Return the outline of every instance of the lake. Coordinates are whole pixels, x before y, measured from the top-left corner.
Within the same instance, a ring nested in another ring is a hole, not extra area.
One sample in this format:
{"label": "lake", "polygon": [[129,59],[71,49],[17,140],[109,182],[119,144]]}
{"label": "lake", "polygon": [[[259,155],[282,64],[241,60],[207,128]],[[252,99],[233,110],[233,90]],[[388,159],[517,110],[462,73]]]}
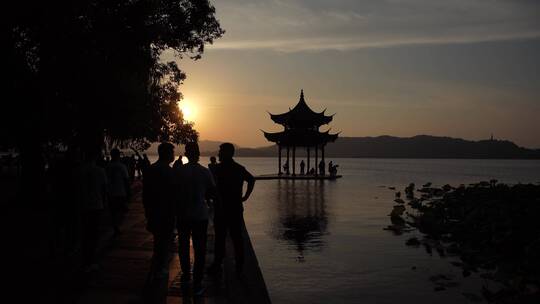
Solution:
{"label": "lake", "polygon": [[[399,302],[416,303],[459,303],[468,301],[461,293],[474,293],[480,296],[481,280],[473,276],[463,280],[460,269],[449,264],[452,258],[441,258],[435,254],[431,257],[421,248],[414,248],[404,245],[407,239],[416,235],[416,232],[396,236],[382,229],[390,224],[388,215],[392,208],[395,192],[387,187],[393,187],[403,192],[403,188],[411,182],[419,186],[430,181],[437,187],[445,184],[458,185],[493,179],[506,183],[540,183],[540,160],[464,160],[430,159],[326,159],[335,161],[343,178],[333,181],[307,181],[265,180],[257,181],[252,197],[245,204],[245,221],[273,303],[395,303]],[[239,158],[236,160],[254,174],[276,173],[277,169],[277,158]],[[440,273],[455,279],[461,284],[443,291],[434,291],[435,285],[429,278]],[[201,163],[207,165],[208,158],[202,157]]]}

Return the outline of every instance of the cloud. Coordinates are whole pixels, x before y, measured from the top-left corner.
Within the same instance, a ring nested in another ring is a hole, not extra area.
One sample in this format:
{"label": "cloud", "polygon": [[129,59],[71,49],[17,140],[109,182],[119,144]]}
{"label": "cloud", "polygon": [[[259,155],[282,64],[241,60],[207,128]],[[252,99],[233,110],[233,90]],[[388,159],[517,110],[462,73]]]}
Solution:
{"label": "cloud", "polygon": [[540,1],[477,0],[473,1],[461,0],[446,1],[432,0],[366,0],[362,1],[346,0],[323,1],[319,0],[292,0],[288,1],[274,0],[229,0],[216,3],[218,16],[227,31],[226,36],[215,43],[210,49],[268,49],[289,52],[324,50],[351,50],[365,48],[392,47],[406,45],[429,44],[472,43],[478,42],[536,38],[540,37]]}
{"label": "cloud", "polygon": [[370,40],[337,38],[337,39],[332,38],[281,40],[273,40],[229,41],[225,41],[209,47],[209,49],[224,50],[241,50],[270,49],[283,52],[315,51],[334,50],[343,51],[368,48],[382,48],[412,45],[456,44],[514,40],[519,39],[529,39],[540,38],[540,31],[537,32],[523,33],[508,35],[486,35],[478,37],[465,36],[459,37],[426,37],[402,38],[397,37],[393,39]]}

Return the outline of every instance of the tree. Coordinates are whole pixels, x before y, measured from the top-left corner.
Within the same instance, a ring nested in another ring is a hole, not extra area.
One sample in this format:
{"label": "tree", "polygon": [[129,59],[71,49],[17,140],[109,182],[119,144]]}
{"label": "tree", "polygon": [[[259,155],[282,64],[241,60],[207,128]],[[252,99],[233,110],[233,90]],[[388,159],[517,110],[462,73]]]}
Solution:
{"label": "tree", "polygon": [[191,125],[184,122],[177,103],[183,98],[178,88],[186,76],[174,61],[164,62],[160,59],[165,51],[170,51],[180,58],[186,56],[195,60],[201,58],[205,45],[222,36],[224,32],[215,16],[215,10],[208,0],[60,0],[56,1],[15,1],[3,21],[1,39],[7,53],[6,58],[3,106],[0,112],[0,149],[16,147],[20,153],[22,169],[20,199],[39,205],[44,193],[45,163],[43,148],[59,145],[85,149],[97,149],[106,141],[115,144],[126,144],[136,148],[146,148],[150,142],[167,140],[177,143],[196,140],[198,135]]}
{"label": "tree", "polygon": [[182,97],[178,89],[186,76],[174,61],[164,62],[160,60],[164,51],[173,51],[177,57],[187,56],[195,60],[201,58],[205,45],[222,36],[224,32],[215,16],[215,8],[206,0],[92,0],[74,1],[52,1],[18,2],[7,19],[4,38],[8,47],[7,90],[8,101],[0,118],[1,132],[1,142],[6,146],[16,146],[23,151],[27,145],[33,149],[39,145],[61,143],[65,145],[100,144],[102,136],[113,142],[131,143],[144,146],[153,141],[167,140],[178,143],[197,139],[197,134],[190,124],[184,123],[177,103]]}

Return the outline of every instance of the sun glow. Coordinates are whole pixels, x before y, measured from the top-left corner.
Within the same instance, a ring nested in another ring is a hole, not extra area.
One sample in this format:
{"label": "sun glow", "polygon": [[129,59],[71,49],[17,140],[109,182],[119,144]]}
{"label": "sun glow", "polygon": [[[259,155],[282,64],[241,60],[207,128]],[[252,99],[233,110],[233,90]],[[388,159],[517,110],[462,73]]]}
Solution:
{"label": "sun glow", "polygon": [[183,114],[183,117],[185,121],[194,122],[194,121],[196,117],[196,109],[194,105],[190,100],[184,99],[178,103],[179,107]]}

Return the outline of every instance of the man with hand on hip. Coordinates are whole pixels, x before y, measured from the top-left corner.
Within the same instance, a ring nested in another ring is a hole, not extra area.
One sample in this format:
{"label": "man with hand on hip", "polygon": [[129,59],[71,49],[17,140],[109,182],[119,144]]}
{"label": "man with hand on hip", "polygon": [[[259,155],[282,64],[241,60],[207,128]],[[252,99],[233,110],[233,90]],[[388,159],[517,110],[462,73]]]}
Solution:
{"label": "man with hand on hip", "polygon": [[[248,199],[254,188],[255,180],[252,174],[247,171],[243,166],[234,161],[234,146],[230,143],[225,143],[220,146],[219,155],[220,163],[216,166],[215,175],[219,198],[215,207],[214,227],[215,229],[215,260],[207,272],[216,274],[220,272],[225,252],[225,241],[227,232],[229,232],[234,246],[236,266],[236,270],[238,277],[242,274],[244,262],[244,249],[243,228],[244,224],[243,213],[243,203]],[[247,189],[245,194],[243,194],[243,184],[247,182]]]}

